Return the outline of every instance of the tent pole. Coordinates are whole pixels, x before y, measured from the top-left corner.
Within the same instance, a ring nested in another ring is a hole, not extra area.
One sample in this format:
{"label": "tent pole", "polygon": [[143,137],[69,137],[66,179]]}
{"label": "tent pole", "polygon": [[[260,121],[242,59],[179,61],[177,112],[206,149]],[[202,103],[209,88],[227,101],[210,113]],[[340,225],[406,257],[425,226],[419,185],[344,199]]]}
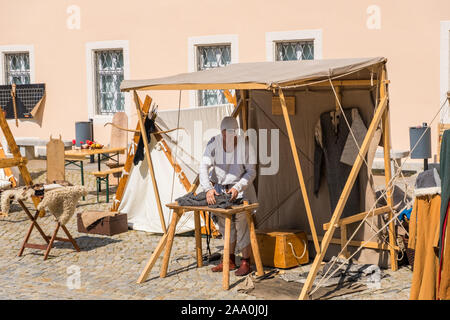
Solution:
{"label": "tent pole", "polygon": [[240,95],[242,99],[242,104],[241,115],[242,119],[243,127],[244,132],[246,132],[248,128],[248,103],[247,105],[248,90],[240,90]]}
{"label": "tent pole", "polygon": [[146,158],[151,176],[153,186],[154,190],[160,218],[161,226],[165,234],[167,231],[166,226],[163,214],[161,203],[159,192],[155,177],[153,165],[147,139],[147,133],[146,135],[143,119],[143,113],[140,106],[139,98],[135,90],[133,92],[137,114],[140,126],[141,135],[143,140],[145,150]]}
{"label": "tent pole", "polygon": [[289,117],[285,99],[283,92],[281,88],[279,88],[279,96],[283,114],[288,134],[290,144],[295,165],[303,198],[312,235],[315,248],[317,255],[321,251],[318,238],[310,205],[306,187],[302,171],[301,166],[293,133]]}
{"label": "tent pole", "polygon": [[312,265],[306,281],[300,294],[299,299],[307,299],[310,290],[329,245],[332,239],[333,234],[336,229],[336,225],[339,220],[361,167],[363,160],[367,153],[370,143],[377,128],[380,122],[387,105],[387,97],[382,97],[369,127],[366,135],[361,146],[360,153],[354,163],[338,202],[329,223],[330,227],[326,232],[321,243],[321,250],[319,254],[317,254]]}
{"label": "tent pole", "polygon": [[[134,153],[132,151],[134,147],[133,145],[137,145],[139,140],[140,135],[141,133],[139,120],[136,127],[136,131],[132,139],[131,144],[132,144],[128,150],[127,157],[123,170],[129,173],[132,167],[134,157]],[[129,174],[123,174],[119,181],[116,193],[114,202],[110,209],[112,211],[117,211],[122,200],[129,176]],[[147,113],[151,105],[152,99],[147,95],[143,104],[142,107],[143,113]],[[139,105],[142,104],[139,99]]]}
{"label": "tent pole", "polygon": [[[390,151],[391,149],[390,125],[389,112],[389,106],[387,106],[383,114],[382,120],[383,132],[384,158],[385,177],[386,187],[387,205],[392,208],[393,203],[393,195],[389,186],[392,178],[391,169]],[[389,235],[391,268],[395,272],[398,268],[397,257],[397,253],[395,249],[396,243],[395,229],[394,226],[395,221],[392,221],[393,215],[392,209],[388,213],[388,218],[390,222],[388,232]],[[386,71],[383,67],[381,74],[380,98],[387,98],[386,91],[386,85],[384,81],[386,78]]]}

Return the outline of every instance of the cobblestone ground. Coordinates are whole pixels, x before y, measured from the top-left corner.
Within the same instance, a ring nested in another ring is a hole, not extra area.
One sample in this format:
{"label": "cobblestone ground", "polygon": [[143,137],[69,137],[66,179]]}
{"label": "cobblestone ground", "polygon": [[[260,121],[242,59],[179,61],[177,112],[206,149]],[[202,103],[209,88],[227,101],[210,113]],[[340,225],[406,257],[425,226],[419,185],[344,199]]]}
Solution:
{"label": "cobblestone ground", "polygon": [[[236,278],[233,272],[229,273],[232,287],[228,292],[221,289],[221,274],[212,273],[206,262],[203,268],[196,268],[194,245],[195,241],[192,235],[175,237],[168,275],[165,279],[159,278],[160,258],[144,284],[135,284],[139,275],[159,240],[160,236],[138,231],[131,231],[110,237],[77,233],[76,219],[71,219],[67,226],[81,248],[81,253],[76,253],[69,243],[56,243],[47,261],[43,261],[43,250],[26,249],[22,257],[17,256],[30,223],[25,214],[18,205],[14,204],[8,217],[0,218],[0,299],[191,299],[195,300],[212,299],[257,299],[253,296],[237,292],[236,284],[242,278]],[[398,272],[384,271],[388,276],[382,280],[380,289],[370,289],[350,295],[338,297],[334,299],[408,299],[412,274],[409,268],[403,267]],[[93,209],[106,209],[104,191],[98,205],[96,201],[94,178],[85,173],[86,184],[91,191],[86,200],[80,202],[80,210]],[[53,217],[48,215],[38,221],[48,234],[55,226]],[[45,178],[45,169],[33,168],[32,173],[35,182],[43,182]],[[80,179],[78,171],[66,170],[66,179],[77,185]],[[222,244],[221,240],[212,239],[211,245],[212,251],[218,251]],[[79,288],[69,289],[68,283],[73,285],[78,269],[80,277]],[[35,229],[30,242],[37,243],[44,242]],[[297,267],[285,272],[298,272]],[[206,247],[205,238],[202,246]]]}

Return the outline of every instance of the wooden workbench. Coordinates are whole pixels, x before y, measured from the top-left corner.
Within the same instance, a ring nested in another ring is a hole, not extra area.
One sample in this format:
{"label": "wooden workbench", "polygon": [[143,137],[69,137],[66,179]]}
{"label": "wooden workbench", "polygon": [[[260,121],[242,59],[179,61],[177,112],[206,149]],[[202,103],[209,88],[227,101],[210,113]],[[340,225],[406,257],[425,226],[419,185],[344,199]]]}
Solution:
{"label": "wooden workbench", "polygon": [[185,212],[194,211],[196,249],[197,267],[203,267],[201,238],[200,211],[206,211],[225,218],[224,252],[223,255],[223,289],[229,290],[229,269],[231,220],[233,215],[246,212],[252,249],[258,276],[262,276],[264,273],[259,250],[256,236],[253,215],[253,211],[259,207],[258,203],[235,206],[229,209],[213,208],[206,206],[179,206],[176,202],[165,205],[174,211],[170,223],[169,231],[163,236],[149,261],[138,279],[138,283],[142,283],[147,277],[156,260],[159,256],[165,247],[165,251],[161,268],[160,277],[164,278],[167,274],[168,266],[177,223]]}

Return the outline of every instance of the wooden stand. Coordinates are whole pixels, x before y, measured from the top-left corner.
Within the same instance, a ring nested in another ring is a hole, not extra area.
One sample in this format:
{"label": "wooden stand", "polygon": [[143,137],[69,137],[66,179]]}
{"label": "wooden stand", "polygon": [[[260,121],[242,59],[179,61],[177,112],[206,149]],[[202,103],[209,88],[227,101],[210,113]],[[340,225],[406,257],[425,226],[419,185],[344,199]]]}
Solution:
{"label": "wooden stand", "polygon": [[200,211],[208,211],[225,218],[225,232],[224,243],[223,266],[223,281],[222,285],[224,290],[229,290],[229,265],[230,243],[231,220],[234,214],[245,212],[247,216],[247,220],[249,228],[252,249],[258,276],[262,276],[264,273],[255,231],[255,227],[252,212],[258,207],[258,203],[238,206],[228,209],[212,208],[206,207],[180,206],[175,203],[166,205],[173,210],[173,213],[168,233],[163,235],[159,243],[137,281],[137,283],[141,283],[145,281],[156,261],[161,254],[163,249],[165,249],[160,274],[162,278],[167,277],[167,271],[177,223],[185,212],[194,211],[197,267],[203,267],[200,225]]}
{"label": "wooden stand", "polygon": [[[29,248],[36,249],[45,250],[44,260],[46,260],[53,246],[55,240],[72,243],[73,246],[77,252],[80,252],[80,249],[66,227],[58,222],[52,236],[47,236],[39,225],[37,221],[39,215],[39,211],[36,211],[35,215],[33,216],[28,209],[20,199],[18,201],[20,205],[27,215],[31,221],[31,224],[28,231],[18,255],[20,257],[23,253],[25,248]],[[38,230],[40,234],[47,244],[45,245],[37,244],[33,244],[28,242],[34,227]],[[68,238],[61,238],[56,236],[60,227],[66,234]]]}

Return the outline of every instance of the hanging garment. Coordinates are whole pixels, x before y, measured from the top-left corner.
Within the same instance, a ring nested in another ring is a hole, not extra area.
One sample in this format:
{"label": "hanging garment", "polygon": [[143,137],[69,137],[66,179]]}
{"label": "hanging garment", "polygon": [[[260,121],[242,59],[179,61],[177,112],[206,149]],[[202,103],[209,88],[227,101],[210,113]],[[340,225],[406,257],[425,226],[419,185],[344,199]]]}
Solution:
{"label": "hanging garment", "polygon": [[440,180],[436,169],[431,169],[420,173],[416,180],[415,191],[416,196],[411,216],[410,223],[408,247],[415,250],[414,267],[410,296],[410,300],[433,300],[437,298],[437,293],[439,262],[438,254],[440,203],[441,205],[440,184]]}
{"label": "hanging garment", "polygon": [[[138,144],[137,148],[133,161],[134,165],[138,165],[137,164],[144,159],[144,144],[142,134],[141,135]],[[151,133],[156,131],[154,120],[153,120],[148,117],[146,117],[144,125],[145,130],[147,137],[148,142],[150,145],[151,137]]]}
{"label": "hanging garment", "polygon": [[450,198],[450,130],[446,130],[443,135],[441,146],[440,159],[440,167],[442,196],[442,200],[440,210],[440,218],[439,261],[439,286],[438,284],[439,292],[438,298],[442,300],[446,299],[446,300],[450,299],[450,241],[448,228],[449,222]]}
{"label": "hanging garment", "polygon": [[[342,115],[339,115],[335,111],[322,114],[315,128],[314,178],[314,192],[316,196],[319,191],[323,171],[322,166],[326,166],[326,175],[330,197],[331,210],[334,211],[351,170],[352,166],[340,161],[343,154],[344,149],[347,149],[344,158],[345,162],[350,161],[347,159],[355,159],[359,148],[350,146],[355,143],[351,135],[349,141],[349,129]],[[357,177],[342,213],[342,217],[346,217],[360,212],[360,198],[359,177]],[[359,115],[358,108],[344,110],[345,115],[351,127],[354,120],[352,116]]]}
{"label": "hanging garment", "polygon": [[449,226],[450,204],[450,200],[447,207],[447,212],[445,216],[444,221],[442,232],[440,235],[441,237],[440,257],[439,264],[438,287],[438,298],[441,300],[450,300],[450,241]]}

